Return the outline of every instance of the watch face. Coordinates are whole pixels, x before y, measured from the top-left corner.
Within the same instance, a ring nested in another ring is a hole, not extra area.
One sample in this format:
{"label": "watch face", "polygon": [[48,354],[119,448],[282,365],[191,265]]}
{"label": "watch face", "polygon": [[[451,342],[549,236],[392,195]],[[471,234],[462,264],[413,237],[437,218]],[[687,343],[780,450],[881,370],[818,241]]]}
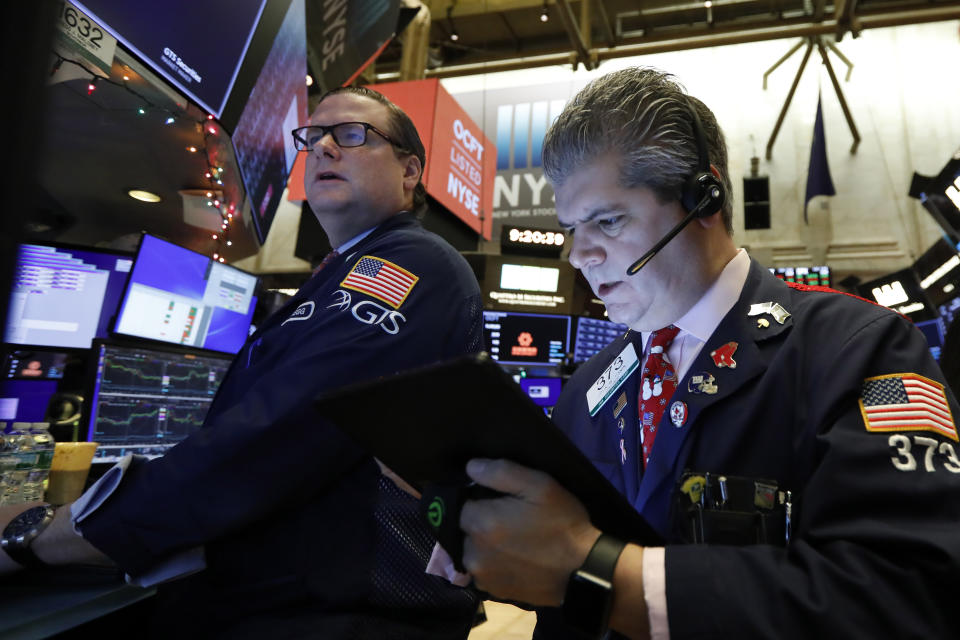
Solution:
{"label": "watch face", "polygon": [[9,544],[10,540],[26,534],[40,526],[46,520],[52,516],[52,509],[47,505],[40,505],[31,508],[21,513],[11,521],[3,531],[4,545]]}
{"label": "watch face", "polygon": [[605,632],[609,618],[612,601],[612,589],[610,583],[582,571],[576,571],[569,581],[563,605],[563,615],[566,623],[584,632],[588,637],[598,638]]}

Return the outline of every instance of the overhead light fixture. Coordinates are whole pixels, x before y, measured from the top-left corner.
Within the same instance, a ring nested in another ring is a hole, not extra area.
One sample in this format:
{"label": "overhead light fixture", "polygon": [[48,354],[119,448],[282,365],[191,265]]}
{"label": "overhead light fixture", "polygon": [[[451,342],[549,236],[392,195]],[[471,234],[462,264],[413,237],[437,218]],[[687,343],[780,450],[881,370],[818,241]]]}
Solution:
{"label": "overhead light fixture", "polygon": [[451,40],[455,42],[459,40],[459,35],[452,19],[452,14],[454,6],[453,4],[447,8],[447,18],[450,31],[449,36]]}
{"label": "overhead light fixture", "polygon": [[314,81],[311,75],[307,74],[309,75],[306,75],[306,86],[308,86],[309,87],[313,85]]}
{"label": "overhead light fixture", "polygon": [[143,202],[154,203],[160,202],[162,200],[160,196],[154,193],[145,190],[133,189],[128,191],[128,195],[132,198]]}
{"label": "overhead light fixture", "polygon": [[540,17],[540,21],[545,23],[549,21],[549,11],[548,6],[546,0],[544,0],[542,11]]}

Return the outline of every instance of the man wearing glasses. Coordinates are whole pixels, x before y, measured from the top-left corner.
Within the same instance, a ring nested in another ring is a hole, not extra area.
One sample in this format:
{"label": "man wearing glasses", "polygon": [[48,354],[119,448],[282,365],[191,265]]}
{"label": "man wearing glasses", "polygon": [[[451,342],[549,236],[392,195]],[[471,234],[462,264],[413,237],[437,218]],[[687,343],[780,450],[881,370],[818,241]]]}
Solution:
{"label": "man wearing glasses", "polygon": [[[224,380],[201,430],[161,458],[112,472],[75,504],[63,506],[27,549],[12,550],[21,563],[114,562],[140,583],[160,582],[192,570],[200,572],[161,586],[153,636],[441,639],[467,637],[477,608],[477,595],[424,572],[434,540],[417,512],[418,503],[381,473],[376,462],[312,410],[312,399],[323,391],[481,349],[481,295],[469,266],[449,244],[421,227],[413,212],[424,205],[424,147],[410,118],[378,92],[348,87],[324,95],[308,125],[292,132],[298,149],[307,154],[305,184],[308,201],[335,249],[298,293],[247,341]],[[11,557],[0,553],[0,568],[17,568]]]}

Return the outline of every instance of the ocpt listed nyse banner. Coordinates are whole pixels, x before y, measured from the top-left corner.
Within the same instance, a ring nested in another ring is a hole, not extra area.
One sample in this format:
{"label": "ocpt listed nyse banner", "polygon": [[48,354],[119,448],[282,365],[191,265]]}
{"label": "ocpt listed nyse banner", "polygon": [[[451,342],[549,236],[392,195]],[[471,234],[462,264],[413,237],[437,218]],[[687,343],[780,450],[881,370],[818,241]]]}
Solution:
{"label": "ocpt listed nyse banner", "polygon": [[428,193],[479,234],[489,241],[492,229],[493,181],[496,170],[496,150],[493,144],[482,132],[480,127],[436,79],[373,85],[369,87],[382,93],[406,111],[414,122],[426,147],[427,161],[423,181]]}

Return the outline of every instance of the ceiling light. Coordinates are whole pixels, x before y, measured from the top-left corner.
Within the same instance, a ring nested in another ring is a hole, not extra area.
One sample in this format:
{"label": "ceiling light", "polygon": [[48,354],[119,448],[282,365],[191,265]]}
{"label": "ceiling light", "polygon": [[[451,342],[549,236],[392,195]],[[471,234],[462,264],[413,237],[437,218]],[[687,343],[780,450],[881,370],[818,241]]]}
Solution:
{"label": "ceiling light", "polygon": [[713,3],[712,4],[712,0],[705,0],[704,5],[705,8],[711,8]]}
{"label": "ceiling light", "polygon": [[545,0],[540,17],[540,22],[548,22],[549,18],[549,14],[548,7],[546,0]]}
{"label": "ceiling light", "polygon": [[311,86],[312,86],[314,81],[311,75],[307,74],[309,75],[306,75],[306,86],[310,87]]}
{"label": "ceiling light", "polygon": [[447,19],[450,30],[449,38],[453,41],[459,41],[459,35],[454,24],[452,19],[453,5],[452,5],[447,8]]}
{"label": "ceiling light", "polygon": [[136,189],[128,190],[128,195],[133,198],[142,202],[155,203],[159,202],[162,200],[160,196],[154,193],[148,191]]}

